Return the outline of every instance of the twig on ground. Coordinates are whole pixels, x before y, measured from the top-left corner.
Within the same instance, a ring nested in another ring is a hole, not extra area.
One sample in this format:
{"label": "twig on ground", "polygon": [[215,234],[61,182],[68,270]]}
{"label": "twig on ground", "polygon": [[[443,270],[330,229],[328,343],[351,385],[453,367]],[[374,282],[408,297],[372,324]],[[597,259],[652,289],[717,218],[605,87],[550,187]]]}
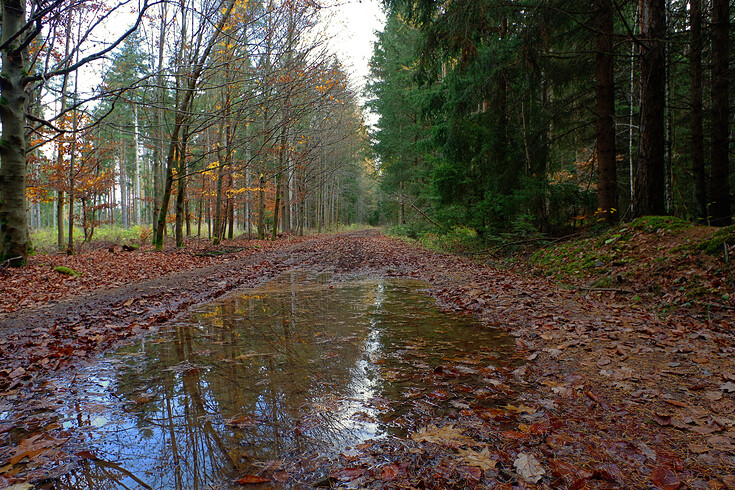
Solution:
{"label": "twig on ground", "polygon": [[631,290],[622,289],[614,288],[607,288],[585,287],[581,286],[576,289],[582,291],[605,292],[613,292],[627,294],[636,294],[636,292]]}

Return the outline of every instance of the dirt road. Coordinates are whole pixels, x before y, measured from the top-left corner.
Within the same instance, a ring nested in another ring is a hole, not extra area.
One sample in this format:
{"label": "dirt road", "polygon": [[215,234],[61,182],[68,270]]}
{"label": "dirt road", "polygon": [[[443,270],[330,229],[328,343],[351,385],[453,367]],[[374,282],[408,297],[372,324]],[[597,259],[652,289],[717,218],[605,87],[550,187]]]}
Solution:
{"label": "dirt road", "polygon": [[[735,488],[735,348],[729,319],[712,323],[705,318],[674,316],[665,318],[618,301],[613,293],[582,294],[557,287],[545,280],[500,270],[462,258],[434,253],[369,230],[305,240],[267,251],[236,253],[204,268],[190,270],[11,313],[0,319],[0,410],[19,405],[58,370],[72,370],[81,363],[94,362],[95,355],[171,320],[193,304],[209,301],[231,290],[259,285],[290,269],[334,272],[336,280],[358,274],[426,279],[434,295],[445,308],[470,311],[492,327],[505,329],[516,338],[516,355],[526,363],[510,372],[499,372],[489,390],[512,390],[519,400],[517,405],[487,410],[471,403],[447,417],[437,418],[423,434],[397,444],[395,440],[378,441],[335,466],[327,484],[372,487],[471,487],[487,485],[494,488],[539,487],[568,488]],[[18,436],[27,420],[5,419],[0,426],[0,463],[17,461]],[[23,471],[12,472],[13,465],[0,468],[0,484],[23,481]]]}

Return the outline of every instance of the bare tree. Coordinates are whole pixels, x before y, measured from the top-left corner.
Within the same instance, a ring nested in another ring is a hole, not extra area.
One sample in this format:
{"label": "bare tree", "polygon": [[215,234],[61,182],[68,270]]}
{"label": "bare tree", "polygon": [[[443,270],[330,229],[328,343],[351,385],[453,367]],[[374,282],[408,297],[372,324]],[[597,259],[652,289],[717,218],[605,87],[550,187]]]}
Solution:
{"label": "bare tree", "polygon": [[[0,78],[0,119],[2,123],[2,135],[0,177],[0,261],[7,261],[14,266],[21,266],[26,262],[29,247],[25,189],[26,185],[26,155],[28,151],[26,124],[30,119],[32,130],[45,126],[59,131],[53,122],[64,115],[58,114],[44,120],[30,114],[27,105],[29,94],[39,91],[48,80],[75,72],[91,62],[101,58],[113,50],[129,35],[137,29],[148,6],[148,0],[142,0],[136,7],[137,17],[128,30],[101,49],[92,48],[94,33],[99,31],[104,22],[123,9],[130,10],[134,0],[123,0],[109,9],[102,11],[85,25],[73,49],[66,55],[57,60],[51,55],[51,49],[47,46],[31,54],[28,49],[43,33],[45,28],[63,21],[70,8],[80,8],[85,2],[30,0],[9,0],[2,3],[0,46],[3,74]],[[75,104],[65,110],[75,110],[87,101],[78,99]],[[77,52],[81,52],[85,55],[77,58]],[[46,52],[46,60],[39,59]]]}

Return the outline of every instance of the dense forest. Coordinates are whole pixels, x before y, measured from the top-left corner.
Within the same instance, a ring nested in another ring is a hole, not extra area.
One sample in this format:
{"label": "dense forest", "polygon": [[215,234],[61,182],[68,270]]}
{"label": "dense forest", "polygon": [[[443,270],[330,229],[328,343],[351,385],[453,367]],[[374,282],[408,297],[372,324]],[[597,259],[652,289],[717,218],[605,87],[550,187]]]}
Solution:
{"label": "dense forest", "polygon": [[31,249],[29,230],[56,229],[58,249],[73,253],[102,226],[136,227],[159,248],[169,235],[182,247],[186,236],[202,236],[217,242],[237,234],[261,238],[333,227],[335,223],[367,222],[373,205],[368,201],[372,185],[367,135],[358,98],[339,59],[331,53],[317,3],[307,2],[216,0],[169,2],[116,2],[18,1],[4,3],[2,17],[3,80],[1,114],[3,126],[2,165],[0,169],[2,260],[22,264]]}
{"label": "dense forest", "polygon": [[712,225],[730,225],[732,212],[731,133],[734,126],[728,84],[733,72],[729,44],[733,11],[727,0],[687,1],[642,0],[638,2],[602,0],[587,3],[562,0],[506,2],[471,0],[452,2],[390,0],[388,22],[376,46],[371,68],[370,107],[380,115],[375,137],[384,193],[390,197],[390,213],[409,233],[448,228],[468,228],[483,237],[505,232],[566,233],[571,227],[619,221],[641,216],[670,214]]}
{"label": "dense forest", "polygon": [[407,233],[464,229],[483,238],[506,232],[563,233],[576,226],[614,222],[644,215],[670,214],[718,226],[730,225],[732,213],[731,135],[733,124],[729,81],[732,75],[730,39],[733,10],[729,1],[596,0],[590,5],[566,0],[498,2],[494,0],[390,0],[385,6],[389,18],[373,52],[366,107],[380,118],[372,130],[365,125],[360,96],[337,57],[331,53],[320,16],[324,6],[312,1],[182,0],[178,2],[69,2],[62,0],[10,0],[2,4],[2,50],[0,176],[0,263],[21,266],[32,251],[31,230],[55,229],[57,248],[72,253],[103,225],[137,226],[158,248],[169,235],[182,247],[187,236],[205,237],[217,242],[243,233],[260,239],[353,223],[396,224]]}

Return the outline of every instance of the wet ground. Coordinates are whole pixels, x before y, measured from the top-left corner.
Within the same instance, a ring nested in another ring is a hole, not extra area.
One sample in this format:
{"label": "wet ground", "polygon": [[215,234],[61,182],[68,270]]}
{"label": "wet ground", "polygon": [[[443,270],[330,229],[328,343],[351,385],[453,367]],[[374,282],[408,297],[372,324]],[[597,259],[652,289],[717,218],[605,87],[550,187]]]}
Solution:
{"label": "wet ground", "polygon": [[484,405],[489,408],[510,403],[501,391],[487,389],[489,379],[498,368],[506,368],[513,343],[505,333],[482,325],[472,316],[441,311],[423,289],[427,286],[423,281],[400,279],[354,279],[348,282],[333,281],[329,274],[315,275],[292,272],[261,288],[240,291],[211,304],[196,307],[189,316],[110,354],[69,378],[56,379],[52,391],[61,395],[58,405],[44,412],[45,437],[66,439],[63,449],[82,456],[83,465],[55,468],[37,488],[226,488],[247,477],[284,485],[315,484],[328,476],[330,464],[364,443],[389,436],[405,437],[431,419],[470,407],[462,395],[471,393],[474,405],[486,391]]}
{"label": "wet ground", "polygon": [[[52,302],[0,317],[0,488],[176,488],[201,483],[199,489],[249,485],[264,488],[463,488],[524,489],[530,488],[735,489],[735,345],[732,321],[676,314],[662,317],[611,292],[579,293],[537,278],[441,254],[367,231],[306,239],[204,266],[74,297],[56,304]],[[395,304],[402,293],[430,306],[434,304],[421,290],[426,287],[444,309],[475,313],[485,324],[514,337],[511,344],[501,332],[465,345],[452,334],[474,332],[474,317],[458,316],[433,332],[415,330],[434,314]],[[257,296],[235,306],[224,294],[253,291],[280,276]],[[306,331],[292,319],[300,309],[321,330]],[[272,317],[279,321],[235,324],[252,302],[254,309],[243,318]],[[370,322],[345,330],[342,323],[364,313]],[[369,323],[386,318],[398,319],[390,329]],[[380,286],[385,292],[380,314],[374,305]],[[332,276],[299,275],[298,271],[332,271]],[[334,303],[329,314],[315,308],[345,298],[346,303]],[[154,264],[167,258],[156,254],[140,254]],[[229,389],[246,381],[251,390],[240,392]],[[291,301],[308,289],[316,296]],[[216,301],[211,308],[189,308]],[[263,353],[255,340],[273,350]]]}

